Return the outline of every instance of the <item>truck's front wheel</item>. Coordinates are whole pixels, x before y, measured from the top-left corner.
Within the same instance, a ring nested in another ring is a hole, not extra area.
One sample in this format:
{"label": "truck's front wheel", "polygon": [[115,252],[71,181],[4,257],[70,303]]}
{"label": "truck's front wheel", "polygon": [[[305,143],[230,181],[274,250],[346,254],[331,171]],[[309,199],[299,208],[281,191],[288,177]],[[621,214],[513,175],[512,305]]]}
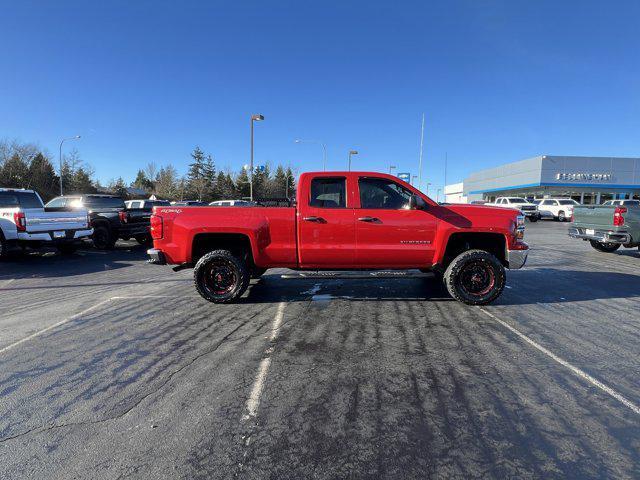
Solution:
{"label": "truck's front wheel", "polygon": [[620,244],[615,243],[599,242],[594,240],[590,240],[590,243],[593,248],[599,251],[604,252],[610,253],[615,251],[620,248]]}
{"label": "truck's front wheel", "polygon": [[240,297],[249,286],[250,274],[245,262],[227,250],[214,250],[201,257],[194,268],[194,279],[196,288],[199,294],[208,301],[215,303],[230,303]]}
{"label": "truck's front wheel", "polygon": [[451,296],[460,302],[470,305],[485,305],[495,300],[503,291],[506,278],[505,269],[498,259],[490,253],[482,250],[475,249],[466,251],[454,258],[447,268],[444,275],[444,282]]}

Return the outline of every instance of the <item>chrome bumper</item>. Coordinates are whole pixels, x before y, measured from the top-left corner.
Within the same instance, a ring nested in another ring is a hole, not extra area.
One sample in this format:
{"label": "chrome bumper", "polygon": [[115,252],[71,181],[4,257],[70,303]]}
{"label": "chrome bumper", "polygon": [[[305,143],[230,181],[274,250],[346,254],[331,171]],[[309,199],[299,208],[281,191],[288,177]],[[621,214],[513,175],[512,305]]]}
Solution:
{"label": "chrome bumper", "polygon": [[148,263],[158,265],[166,265],[166,259],[162,251],[154,248],[147,250],[147,253],[149,257],[148,262]]}
{"label": "chrome bumper", "polygon": [[604,243],[608,243],[627,244],[632,242],[632,238],[629,234],[624,232],[602,231],[594,230],[594,234],[587,234],[586,229],[574,227],[570,227],[568,230],[568,235],[573,238],[577,238],[585,240],[592,240]]}
{"label": "chrome bumper", "polygon": [[506,250],[506,259],[509,269],[520,269],[525,265],[529,252],[528,248],[524,250]]}

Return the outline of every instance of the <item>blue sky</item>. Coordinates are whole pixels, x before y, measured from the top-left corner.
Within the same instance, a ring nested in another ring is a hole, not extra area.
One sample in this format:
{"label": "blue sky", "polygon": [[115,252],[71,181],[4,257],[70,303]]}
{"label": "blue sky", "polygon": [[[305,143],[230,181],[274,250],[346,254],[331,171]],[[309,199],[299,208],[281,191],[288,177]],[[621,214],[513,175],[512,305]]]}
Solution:
{"label": "blue sky", "polygon": [[345,169],[348,149],[359,149],[353,168],[387,171],[390,163],[416,175],[421,113],[426,115],[423,179],[438,185],[444,183],[444,156],[448,152],[448,182],[460,180],[470,171],[540,154],[640,156],[640,2],[558,1],[325,2],[269,1],[251,2],[179,1],[0,1],[2,41],[0,45],[0,137],[35,142],[57,156],[59,138],[79,134],[84,137],[74,145],[102,181],[121,175],[131,181],[138,167],[154,160],[159,165],[171,163],[184,172],[195,144],[212,154],[218,167],[238,170],[249,157],[249,116],[261,112],[267,119],[256,127],[256,162],[285,163],[301,171],[321,168],[321,147],[293,144],[295,137],[322,140],[327,144],[329,169]]}

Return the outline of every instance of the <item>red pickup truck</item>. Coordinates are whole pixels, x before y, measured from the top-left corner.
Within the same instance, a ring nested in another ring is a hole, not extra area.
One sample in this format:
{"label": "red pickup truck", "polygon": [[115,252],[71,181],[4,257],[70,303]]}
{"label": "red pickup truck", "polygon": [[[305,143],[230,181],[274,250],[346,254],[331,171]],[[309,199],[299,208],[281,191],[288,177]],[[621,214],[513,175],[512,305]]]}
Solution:
{"label": "red pickup truck", "polygon": [[300,270],[418,269],[442,277],[452,297],[466,304],[483,305],[495,300],[501,293],[505,284],[505,268],[516,269],[524,266],[529,248],[523,241],[524,217],[514,210],[480,205],[440,205],[410,185],[391,175],[368,172],[319,172],[300,175],[295,207],[155,207],[150,226],[155,248],[148,250],[150,264],[177,264],[176,269],[193,267],[196,288],[202,297],[214,303],[230,302],[240,297],[248,286],[251,277],[258,277],[269,268],[281,267]]}

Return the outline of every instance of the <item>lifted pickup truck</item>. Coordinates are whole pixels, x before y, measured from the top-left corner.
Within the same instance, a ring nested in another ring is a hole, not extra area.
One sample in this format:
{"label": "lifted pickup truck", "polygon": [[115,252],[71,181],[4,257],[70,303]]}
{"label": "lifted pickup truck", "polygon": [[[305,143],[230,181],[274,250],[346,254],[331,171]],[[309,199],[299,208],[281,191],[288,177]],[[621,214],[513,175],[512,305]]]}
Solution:
{"label": "lifted pickup truck", "polygon": [[155,207],[150,229],[156,247],[148,251],[151,263],[194,267],[195,289],[207,300],[217,303],[230,302],[240,297],[247,287],[251,276],[259,276],[268,268],[283,267],[299,270],[421,269],[443,277],[448,291],[459,301],[473,305],[487,304],[500,296],[505,284],[505,268],[521,268],[527,259],[528,247],[522,240],[524,232],[524,217],[514,210],[471,205],[439,205],[410,185],[390,175],[367,172],[323,172],[301,174],[295,207]]}
{"label": "lifted pickup truck", "polygon": [[119,238],[126,240],[134,237],[141,245],[150,242],[149,233],[151,210],[140,208],[130,209],[126,207],[122,198],[110,195],[96,194],[87,194],[56,197],[47,203],[46,207],[47,211],[61,211],[72,212],[80,210],[88,210],[91,226],[94,231],[92,238],[95,248],[107,250],[112,249]]}
{"label": "lifted pickup truck", "polygon": [[43,246],[54,246],[63,253],[72,253],[82,239],[90,236],[93,232],[89,224],[87,211],[81,210],[71,213],[46,211],[39,195],[34,190],[14,189],[0,189],[0,258],[5,257],[12,246],[36,248]]}
{"label": "lifted pickup truck", "polygon": [[604,252],[613,252],[622,246],[629,248],[640,247],[640,203],[635,200],[618,200],[616,204],[592,205],[585,205],[575,206],[573,212],[573,223],[569,228],[568,236],[588,241],[594,249]]}

